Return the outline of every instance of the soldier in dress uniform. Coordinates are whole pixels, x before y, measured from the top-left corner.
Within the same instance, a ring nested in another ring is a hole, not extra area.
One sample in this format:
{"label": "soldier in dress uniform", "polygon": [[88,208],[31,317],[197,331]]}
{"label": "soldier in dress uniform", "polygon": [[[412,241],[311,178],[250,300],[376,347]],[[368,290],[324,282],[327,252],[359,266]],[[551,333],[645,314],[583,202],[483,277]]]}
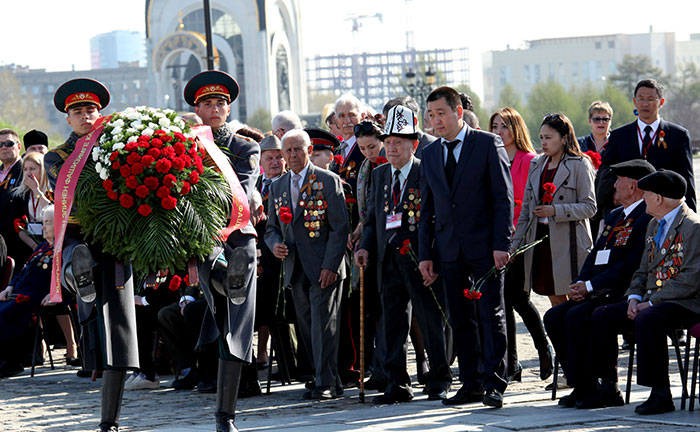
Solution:
{"label": "soldier in dress uniform", "polygon": [[[219,339],[220,353],[217,386],[216,421],[218,432],[238,431],[234,424],[239,385],[244,364],[250,364],[253,360],[252,348],[256,299],[256,230],[250,221],[245,227],[232,233],[228,238],[224,248],[217,247],[199,268],[200,276],[199,281],[212,313],[205,315],[198,345],[203,346]],[[239,87],[233,77],[223,71],[205,71],[192,78],[184,88],[184,98],[206,125],[212,127],[215,143],[229,156],[230,162],[250,202],[259,173],[260,146],[255,140],[236,134],[227,121],[230,111],[230,105],[238,95]]]}
{"label": "soldier in dress uniform", "polygon": [[652,388],[649,398],[634,409],[636,413],[642,415],[661,414],[675,409],[671,393],[668,372],[668,355],[667,336],[677,329],[687,328],[700,320],[700,233],[700,217],[682,200],[686,194],[686,180],[676,172],[662,169],[639,180],[638,185],[644,192],[645,209],[654,219],[649,222],[645,238],[646,243],[639,267],[633,276],[625,297],[625,301],[597,308],[593,314],[594,339],[596,376],[604,382],[617,383],[617,333],[634,331],[638,354],[637,359],[637,383]]}
{"label": "soldier in dress uniform", "polygon": [[[86,244],[80,232],[80,221],[72,215],[68,219],[62,252],[62,260],[61,279],[62,285],[78,294],[78,314],[82,329],[81,345],[85,359],[84,368],[95,370],[104,367],[101,396],[102,403],[100,431],[117,431],[126,371],[139,367],[134,300],[134,288],[130,264],[119,262],[116,257],[103,252],[100,245]],[[100,110],[106,107],[110,99],[109,91],[100,83],[92,79],[78,78],[65,83],[55,92],[54,103],[58,110],[67,114],[67,121],[73,130],[65,143],[45,155],[44,162],[52,191],[56,189],[56,181],[64,163],[75,149],[77,141],[83,136],[89,133],[100,117]]]}

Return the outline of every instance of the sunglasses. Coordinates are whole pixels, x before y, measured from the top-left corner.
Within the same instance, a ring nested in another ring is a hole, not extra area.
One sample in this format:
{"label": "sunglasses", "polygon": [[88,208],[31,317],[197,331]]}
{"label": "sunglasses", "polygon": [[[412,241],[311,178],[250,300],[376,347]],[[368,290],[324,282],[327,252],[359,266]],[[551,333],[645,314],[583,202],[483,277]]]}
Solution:
{"label": "sunglasses", "polygon": [[560,114],[552,114],[548,113],[544,116],[543,121],[554,121],[561,118]]}
{"label": "sunglasses", "polygon": [[377,131],[378,129],[377,125],[375,123],[368,121],[363,121],[354,126],[354,134],[358,134],[363,132],[368,133],[373,131]]}
{"label": "sunglasses", "polygon": [[0,147],[4,146],[5,147],[12,147],[17,143],[11,140],[7,141],[0,141]]}
{"label": "sunglasses", "polygon": [[595,123],[609,123],[611,120],[611,118],[607,117],[592,117],[591,120]]}

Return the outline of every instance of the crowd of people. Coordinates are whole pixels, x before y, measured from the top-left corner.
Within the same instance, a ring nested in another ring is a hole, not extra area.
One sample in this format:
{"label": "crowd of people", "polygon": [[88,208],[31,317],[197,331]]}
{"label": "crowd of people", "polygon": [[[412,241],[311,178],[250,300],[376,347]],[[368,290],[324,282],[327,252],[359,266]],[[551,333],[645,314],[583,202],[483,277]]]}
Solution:
{"label": "crowd of people", "polygon": [[[336,100],[333,111],[323,120],[328,129],[305,127],[296,112],[282,111],[273,118],[267,133],[228,118],[239,89],[233,77],[215,70],[194,76],[185,89],[185,100],[195,109],[182,117],[192,123],[211,127],[217,147],[223,148],[249,201],[251,219],[205,259],[187,269],[173,269],[163,286],[173,286],[173,279],[189,275],[184,290],[158,289],[158,285],[122,280],[130,267],[81,237],[80,221],[69,219],[62,250],[63,307],[74,310],[80,325],[80,342],[73,341],[70,320],[61,322],[67,340],[67,361],[80,364],[82,376],[102,376],[102,430],[117,430],[123,390],[155,389],[161,386],[152,354],[157,329],[169,353],[177,377],[170,385],[177,390],[217,393],[217,431],[234,431],[236,399],[261,394],[257,373],[273,361],[268,348],[273,347],[278,367],[276,379],[306,382],[305,399],[334,399],[367,378],[359,373],[363,361],[369,376],[362,388],[380,393],[373,400],[377,404],[409,402],[415,389],[407,371],[407,340],[415,347],[417,380],[430,399],[448,405],[479,402],[500,409],[509,382],[521,381],[523,368],[518,360],[515,312],[518,312],[533,340],[542,381],[552,376],[556,354],[572,392],[559,400],[559,405],[586,409],[624,405],[617,382],[618,333],[638,344],[638,384],[651,387],[650,397],[635,409],[638,414],[657,414],[674,410],[669,384],[667,335],[700,322],[700,259],[695,252],[700,220],[696,214],[695,186],[688,130],[660,118],[664,86],[651,79],[640,80],[632,95],[639,119],[612,130],[613,110],[609,103],[594,100],[587,111],[591,132],[578,138],[565,113],[546,114],[537,132],[542,151],[538,155],[522,115],[510,107],[498,108],[481,130],[469,98],[449,87],[434,88],[425,102],[425,113],[412,97],[400,96],[387,102],[379,114],[349,93]],[[22,138],[11,129],[0,130],[0,233],[17,274],[0,294],[0,343],[17,349],[3,352],[0,377],[21,373],[29,352],[24,349],[31,313],[48,304],[54,239],[54,191],[65,161],[96,124],[110,94],[100,83],[82,78],[65,83],[56,93],[56,107],[66,113],[72,132],[66,143],[48,152],[47,135],[33,130]],[[541,319],[530,292],[547,297],[552,306]],[[363,320],[365,349],[360,349],[359,327]],[[458,361],[458,379],[452,377],[451,362]]]}

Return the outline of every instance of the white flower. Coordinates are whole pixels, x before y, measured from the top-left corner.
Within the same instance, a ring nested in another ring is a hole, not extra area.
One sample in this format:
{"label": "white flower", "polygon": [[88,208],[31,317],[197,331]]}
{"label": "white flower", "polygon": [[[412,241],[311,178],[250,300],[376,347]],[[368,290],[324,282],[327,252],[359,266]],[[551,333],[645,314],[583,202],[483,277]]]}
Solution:
{"label": "white flower", "polygon": [[123,127],[124,125],[124,121],[120,118],[115,121],[112,122],[112,124],[116,127]]}
{"label": "white flower", "polygon": [[182,131],[179,127],[175,126],[171,126],[170,129],[171,132],[176,132],[181,133]]}
{"label": "white flower", "polygon": [[107,180],[108,178],[108,172],[106,168],[101,168],[103,169],[99,171],[99,175],[102,180]]}
{"label": "white flower", "polygon": [[[154,130],[158,129],[158,124],[151,122],[149,122],[148,127],[149,129]],[[153,132],[152,132],[147,135],[152,135]]]}
{"label": "white flower", "polygon": [[98,173],[102,171],[103,167],[101,163],[99,162],[97,162],[95,166],[95,168]]}
{"label": "white flower", "polygon": [[121,134],[122,130],[123,130],[122,127],[118,126],[111,131],[111,135],[114,137],[118,136],[117,135]]}
{"label": "white flower", "polygon": [[127,134],[132,135],[138,133],[138,132],[135,128],[129,127],[126,131]]}
{"label": "white flower", "polygon": [[173,123],[176,127],[180,127],[180,128],[184,127],[185,123],[182,119],[178,117],[173,122]]}
{"label": "white flower", "polygon": [[138,130],[139,130],[144,127],[142,122],[139,120],[138,120],[131,123],[131,128]]}
{"label": "white flower", "polygon": [[166,127],[170,126],[171,122],[171,120],[164,116],[160,118],[158,124],[162,127]]}
{"label": "white flower", "polygon": [[[149,136],[153,135],[154,131],[154,129],[149,126],[149,127],[143,130],[142,133],[143,135],[147,135]],[[153,126],[157,127],[157,125],[155,125]]]}
{"label": "white flower", "polygon": [[92,156],[93,160],[97,162],[99,158],[99,148],[93,148],[92,152]]}
{"label": "white flower", "polygon": [[136,142],[138,139],[138,137],[134,135],[132,135],[128,138],[127,142],[129,143],[132,142]]}
{"label": "white flower", "polygon": [[121,143],[115,143],[112,147],[112,149],[113,151],[117,151],[122,149],[125,148],[125,144]]}

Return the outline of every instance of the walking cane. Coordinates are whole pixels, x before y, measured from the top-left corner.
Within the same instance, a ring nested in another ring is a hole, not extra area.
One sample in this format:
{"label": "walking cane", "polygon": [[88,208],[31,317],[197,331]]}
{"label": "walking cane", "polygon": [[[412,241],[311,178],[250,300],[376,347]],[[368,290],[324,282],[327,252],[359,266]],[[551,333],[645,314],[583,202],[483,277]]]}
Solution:
{"label": "walking cane", "polygon": [[359,401],[363,404],[365,400],[364,387],[365,358],[364,351],[365,342],[364,341],[365,332],[364,334],[364,323],[365,319],[364,306],[364,266],[360,266],[360,271],[360,386]]}

